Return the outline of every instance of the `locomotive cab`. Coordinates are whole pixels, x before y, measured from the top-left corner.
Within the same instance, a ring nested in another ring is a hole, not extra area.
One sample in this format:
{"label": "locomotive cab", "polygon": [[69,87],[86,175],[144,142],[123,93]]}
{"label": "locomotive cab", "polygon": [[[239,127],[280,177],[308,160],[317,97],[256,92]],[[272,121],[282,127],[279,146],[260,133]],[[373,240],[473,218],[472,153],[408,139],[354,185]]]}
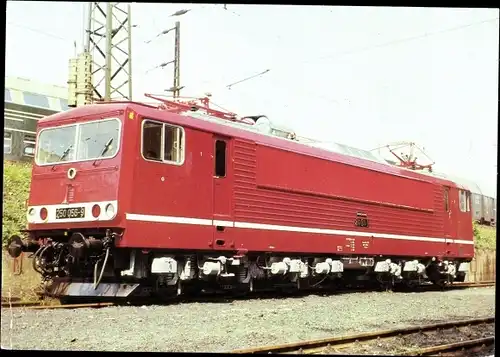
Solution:
{"label": "locomotive cab", "polygon": [[41,224],[59,224],[67,222],[100,222],[112,220],[116,216],[117,208],[117,202],[120,138],[122,123],[119,118],[110,117],[101,119],[86,121],[80,121],[59,126],[46,126],[39,131],[31,187],[31,192],[27,214],[28,223],[42,229]]}
{"label": "locomotive cab", "polygon": [[18,235],[11,237],[8,250],[11,256],[16,257],[24,251],[34,253],[34,268],[47,280],[55,278],[74,277],[86,279],[96,278],[94,271],[98,265],[109,258],[109,251],[112,243],[124,230],[123,214],[119,203],[120,181],[123,169],[127,170],[122,148],[125,118],[130,115],[125,104],[98,104],[74,109],[47,117],[39,121],[29,197],[26,212],[28,227],[21,232],[28,238],[24,242]]}

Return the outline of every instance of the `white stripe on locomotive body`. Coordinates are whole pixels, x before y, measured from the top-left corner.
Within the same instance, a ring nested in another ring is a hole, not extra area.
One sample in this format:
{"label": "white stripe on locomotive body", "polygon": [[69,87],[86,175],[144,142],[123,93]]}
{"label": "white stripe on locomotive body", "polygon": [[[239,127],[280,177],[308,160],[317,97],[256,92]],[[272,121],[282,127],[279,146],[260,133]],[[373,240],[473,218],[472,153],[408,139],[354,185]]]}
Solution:
{"label": "white stripe on locomotive body", "polygon": [[[267,224],[244,222],[238,222],[219,220],[183,217],[152,215],[134,214],[126,213],[126,219],[130,221],[137,221],[161,223],[182,224],[209,226],[217,226],[232,227],[242,229],[252,229],[293,232],[332,235],[344,235],[402,240],[423,241],[441,243],[451,243],[473,245],[474,241],[446,238],[426,237],[354,231],[328,229],[320,228],[291,226]],[[55,223],[73,223],[111,220],[115,217],[118,207],[118,201],[102,201],[98,202],[92,202],[50,205],[29,206],[27,212],[34,208],[34,212],[31,216],[27,213],[27,217],[28,223],[34,224]],[[75,208],[78,207],[85,207],[85,218],[78,218],[56,219],[56,209],[61,208]],[[106,216],[105,207],[110,203],[114,205],[115,211],[115,215],[111,217]],[[99,204],[101,211],[100,216],[96,218],[92,216],[92,208],[95,204]],[[47,219],[43,221],[40,217],[40,210],[45,207],[48,212]]]}
{"label": "white stripe on locomotive body", "polygon": [[[29,206],[26,212],[28,223],[33,224],[56,223],[76,223],[85,222],[108,221],[116,217],[116,212],[118,212],[118,200],[112,201],[85,202],[61,204]],[[85,207],[85,218],[76,218],[56,219],[56,209],[63,208],[77,208],[80,207]],[[114,207],[114,215],[110,216],[107,216],[105,211],[107,204],[112,204]],[[100,214],[96,219],[92,214],[92,207],[97,204],[100,206]],[[42,220],[40,216],[40,212],[42,208],[46,208],[48,213],[47,215],[47,219]],[[34,211],[32,215],[28,214],[32,208]]]}
{"label": "white stripe on locomotive body", "polygon": [[235,227],[235,222],[229,221],[213,220],[213,221],[212,225],[216,226],[231,227]]}
{"label": "white stripe on locomotive body", "polygon": [[192,218],[180,217],[166,216],[150,215],[132,214],[126,213],[126,220],[140,221],[162,223],[174,223],[179,224],[202,225],[207,225],[211,226],[213,224],[213,220],[209,219]]}
{"label": "white stripe on locomotive body", "polygon": [[185,224],[189,224],[209,226],[220,226],[233,227],[243,229],[250,229],[269,230],[293,232],[334,235],[345,235],[363,237],[368,237],[389,239],[406,240],[434,242],[441,243],[452,243],[474,245],[474,241],[446,238],[426,237],[377,233],[354,231],[338,230],[318,228],[288,226],[242,222],[235,222],[183,217],[163,216],[135,214],[126,213],[126,220],[164,223]]}

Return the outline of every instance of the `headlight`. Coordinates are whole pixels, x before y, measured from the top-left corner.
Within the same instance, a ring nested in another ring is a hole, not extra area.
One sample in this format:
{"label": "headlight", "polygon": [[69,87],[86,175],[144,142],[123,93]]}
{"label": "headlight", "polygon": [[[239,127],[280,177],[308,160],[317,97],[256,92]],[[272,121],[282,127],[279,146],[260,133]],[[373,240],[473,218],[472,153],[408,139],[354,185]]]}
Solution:
{"label": "headlight", "polygon": [[48,215],[48,210],[44,207],[42,207],[40,211],[40,217],[44,222],[47,219]]}
{"label": "headlight", "polygon": [[110,203],[106,206],[105,211],[105,212],[108,218],[112,218],[115,214],[115,208],[113,204],[111,203]]}
{"label": "headlight", "polygon": [[36,208],[31,207],[33,208],[29,208],[28,213],[29,216],[34,216],[36,212],[35,209]]}

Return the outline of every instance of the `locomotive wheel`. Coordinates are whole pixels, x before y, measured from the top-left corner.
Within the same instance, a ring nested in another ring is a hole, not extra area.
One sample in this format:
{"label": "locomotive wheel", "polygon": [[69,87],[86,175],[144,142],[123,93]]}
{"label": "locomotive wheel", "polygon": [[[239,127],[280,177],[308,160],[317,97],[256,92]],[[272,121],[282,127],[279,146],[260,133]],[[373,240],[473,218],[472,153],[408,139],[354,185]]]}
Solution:
{"label": "locomotive wheel", "polygon": [[254,292],[254,282],[252,278],[251,277],[248,281],[248,282],[236,284],[233,290],[232,288],[233,295],[238,296],[245,296]]}
{"label": "locomotive wheel", "polygon": [[298,278],[297,281],[297,290],[302,291],[311,289],[310,288],[310,283],[309,279],[304,279]]}
{"label": "locomotive wheel", "polygon": [[443,290],[446,286],[448,282],[444,279],[434,279],[430,281],[437,287]]}
{"label": "locomotive wheel", "polygon": [[381,281],[380,283],[380,287],[382,291],[389,292],[393,291],[394,287],[394,283],[391,278],[390,280]]}
{"label": "locomotive wheel", "polygon": [[237,298],[243,298],[247,296],[252,293],[253,286],[253,282],[248,281],[250,282],[246,283],[243,283],[236,285],[234,289],[232,289],[231,294],[232,297]]}
{"label": "locomotive wheel", "polygon": [[418,282],[417,282],[413,280],[407,280],[405,281],[404,282],[404,286],[409,289],[414,289],[419,285]]}

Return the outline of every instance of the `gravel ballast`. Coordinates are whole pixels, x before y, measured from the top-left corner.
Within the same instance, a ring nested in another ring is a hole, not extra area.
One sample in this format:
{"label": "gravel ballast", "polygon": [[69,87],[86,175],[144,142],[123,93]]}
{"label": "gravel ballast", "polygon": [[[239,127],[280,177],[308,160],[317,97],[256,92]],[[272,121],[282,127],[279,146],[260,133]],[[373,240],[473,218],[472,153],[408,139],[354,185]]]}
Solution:
{"label": "gravel ballast", "polygon": [[2,308],[1,335],[2,348],[23,349],[116,351],[222,352],[237,349],[343,335],[382,329],[396,328],[443,321],[493,316],[495,312],[495,287],[438,292],[399,293],[383,292],[357,293],[325,296],[312,295],[303,297],[272,299],[253,299],[222,302],[189,303],[159,306],[122,306],[97,309],[55,310],[35,310]]}
{"label": "gravel ballast", "polygon": [[420,331],[415,333],[407,334],[379,340],[375,339],[367,341],[360,341],[342,346],[338,346],[332,345],[322,350],[320,354],[365,355],[405,355],[410,352],[414,355],[418,355],[417,351],[430,347],[449,344],[457,343],[465,341],[494,337],[495,333],[495,327],[494,323],[486,323],[479,325],[453,327],[436,330]]}

